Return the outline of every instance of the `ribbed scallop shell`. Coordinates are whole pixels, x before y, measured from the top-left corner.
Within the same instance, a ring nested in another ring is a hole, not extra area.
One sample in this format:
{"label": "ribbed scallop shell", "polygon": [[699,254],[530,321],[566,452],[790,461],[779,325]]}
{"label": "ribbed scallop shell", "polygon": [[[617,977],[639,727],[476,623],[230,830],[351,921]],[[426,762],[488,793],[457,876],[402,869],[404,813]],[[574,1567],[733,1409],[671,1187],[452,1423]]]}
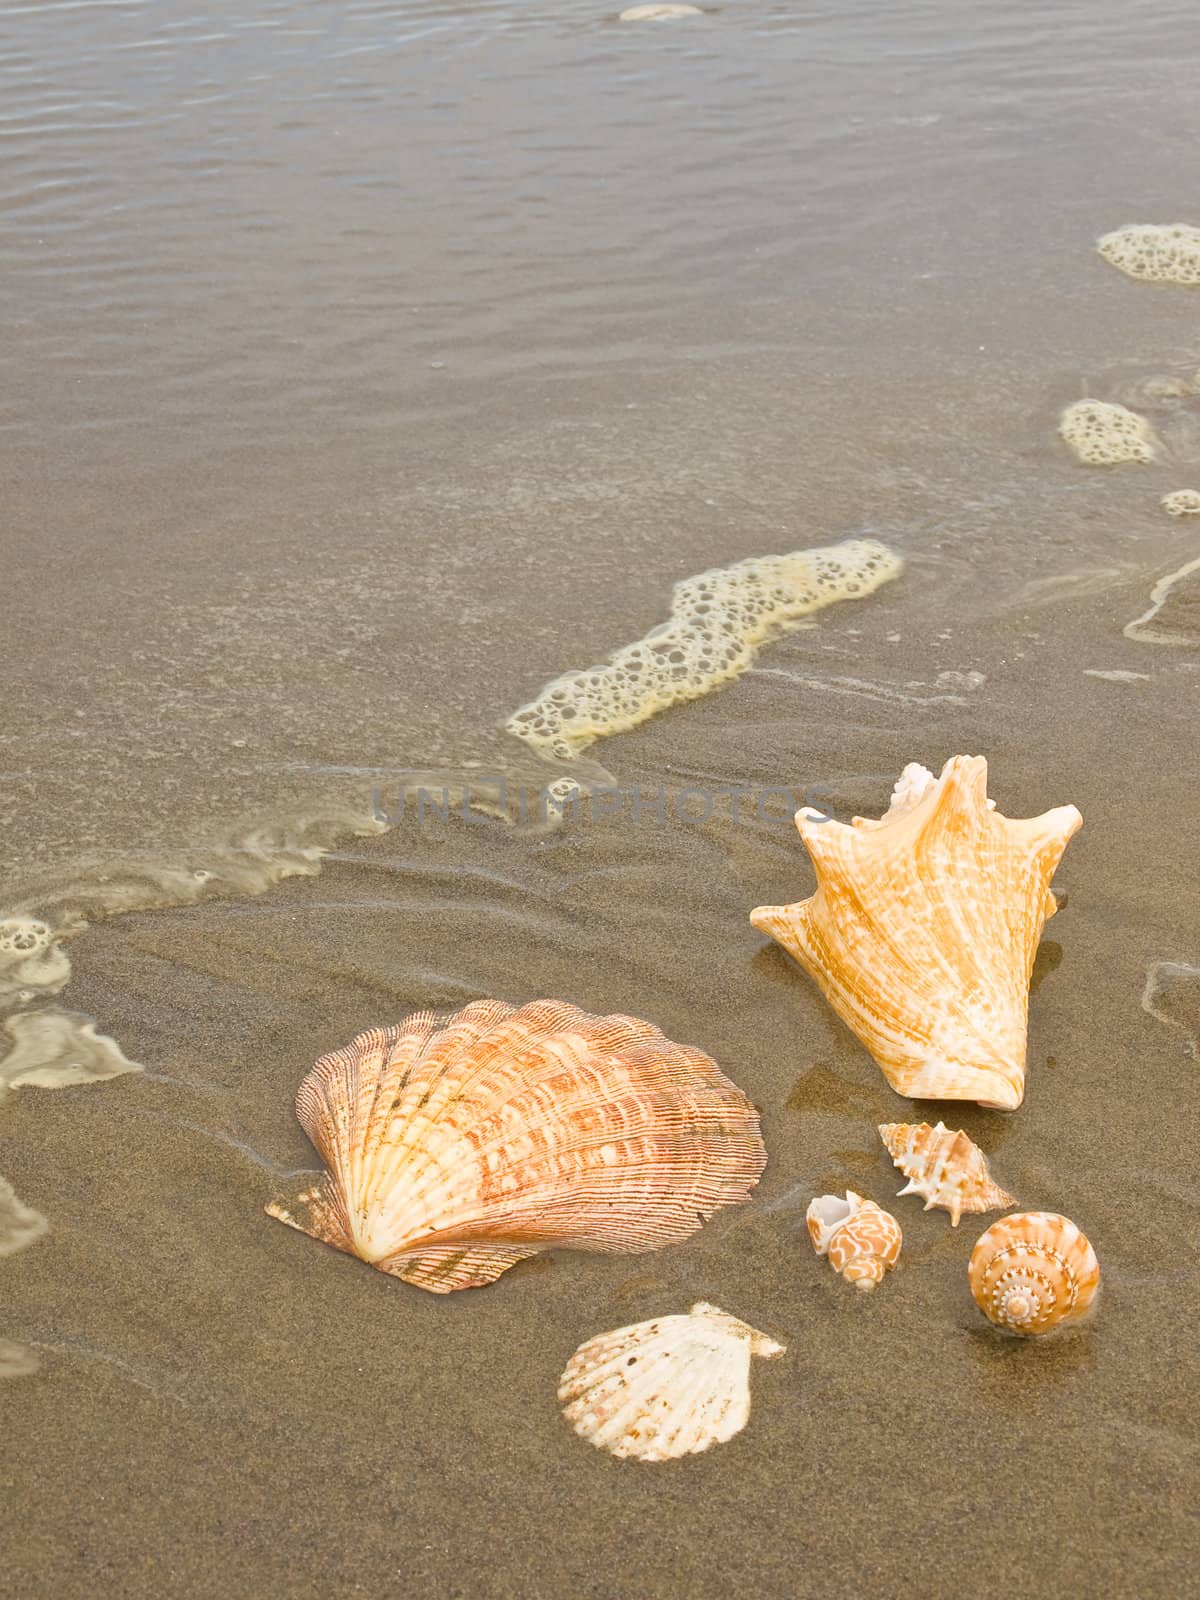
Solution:
{"label": "ribbed scallop shell", "polygon": [[925,1211],[937,1206],[948,1211],[956,1228],[963,1213],[980,1213],[1016,1205],[1018,1201],[991,1180],[985,1156],[963,1130],[951,1131],[940,1121],[934,1128],[927,1124],[881,1124],[878,1130],[895,1166],[910,1180],[897,1195],[917,1194],[926,1199]]}
{"label": "ribbed scallop shell", "polygon": [[825,1256],[836,1271],[860,1290],[872,1291],[898,1260],[902,1244],[901,1228],[895,1218],[872,1201],[864,1199],[853,1191],[847,1191],[844,1201],[833,1195],[818,1197],[811,1202],[806,1213],[807,1227],[817,1254]]}
{"label": "ribbed scallop shell", "polygon": [[293,1199],[266,1207],[269,1214],[410,1283],[437,1292],[488,1284],[515,1262],[550,1245],[608,1252],[645,1252],[688,1237],[718,1208],[744,1200],[766,1162],[754,1107],[704,1053],[670,1042],[654,1025],[626,1016],[595,1017],[555,1000],[520,1007],[484,999],[442,1020],[425,1011],[395,1027],[371,1030],[317,1063],[296,1093],[297,1116],[325,1162],[329,1173]]}
{"label": "ribbed scallop shell", "polygon": [[818,887],[811,899],[791,905],[758,907],[751,915],[752,924],[780,942],[815,980],[836,1012],[869,1048],[894,1090],[911,1097],[972,1100],[998,1109],[1015,1109],[1023,1099],[1029,978],[1042,928],[1056,906],[1048,884],[1067,842],[1083,821],[1074,806],[1063,806],[1031,820],[1012,820],[998,814],[986,797],[987,765],[982,757],[950,758],[938,779],[914,763],[903,771],[890,810],[879,821],[857,817],[848,825],[805,810],[795,820],[812,858]]}
{"label": "ribbed scallop shell", "polygon": [[786,1348],[714,1306],[698,1301],[687,1315],[672,1315],[624,1327],[588,1340],[574,1353],[561,1378],[557,1395],[567,1420],[582,1438],[618,1457],[660,1462],[699,1452],[735,1436],[746,1424],[750,1411],[749,1375],[751,1356],[775,1357]]}
{"label": "ribbed scallop shell", "polygon": [[1073,1222],[1057,1213],[1027,1212],[1002,1218],[987,1229],[974,1246],[968,1269],[971,1291],[979,1307],[994,1324],[1014,1334],[1028,1336],[1044,1334],[1087,1315],[1100,1285],[1100,1268],[1089,1241]]}

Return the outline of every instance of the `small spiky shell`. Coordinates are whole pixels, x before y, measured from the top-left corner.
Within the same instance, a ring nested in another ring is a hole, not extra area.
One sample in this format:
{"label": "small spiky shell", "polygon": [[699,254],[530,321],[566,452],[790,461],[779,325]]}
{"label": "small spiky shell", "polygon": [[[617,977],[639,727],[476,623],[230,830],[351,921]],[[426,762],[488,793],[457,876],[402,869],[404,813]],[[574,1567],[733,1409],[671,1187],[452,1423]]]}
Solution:
{"label": "small spiky shell", "polygon": [[910,1181],[897,1195],[917,1194],[926,1199],[925,1211],[938,1206],[950,1213],[952,1225],[957,1227],[962,1213],[980,1213],[1016,1205],[1018,1201],[991,1180],[985,1156],[963,1130],[951,1131],[940,1121],[934,1128],[927,1124],[881,1124],[877,1130],[895,1165]]}
{"label": "small spiky shell", "polygon": [[1023,1099],[1029,980],[1042,928],[1056,906],[1048,884],[1067,842],[1083,821],[1074,806],[1064,806],[1027,821],[1004,818],[987,801],[987,762],[981,757],[955,756],[937,778],[913,762],[903,771],[889,811],[878,821],[856,817],[848,825],[802,809],[795,822],[814,863],[818,888],[812,898],[792,905],[758,907],[749,920],[784,946],[815,980],[834,1009],[870,1050],[894,1089],[908,1097],[970,1100],[999,1109],[1014,1110]]}
{"label": "small spiky shell", "polygon": [[895,1218],[876,1204],[848,1190],[843,1201],[834,1195],[818,1197],[811,1202],[806,1213],[807,1227],[817,1254],[825,1256],[836,1271],[859,1290],[872,1291],[898,1260],[902,1243],[901,1229]]}
{"label": "small spiky shell", "polygon": [[968,1268],[972,1296],[989,1320],[1006,1331],[1023,1336],[1041,1335],[1086,1316],[1095,1299],[1100,1283],[1100,1268],[1090,1242],[1072,1221],[1056,1213],[1027,1212],[1002,1218],[986,1230],[973,1249]]}
{"label": "small spiky shell", "polygon": [[750,1414],[749,1370],[752,1355],[774,1358],[786,1348],[715,1306],[698,1301],[686,1315],[672,1315],[624,1327],[589,1340],[576,1351],[562,1374],[557,1394],[567,1420],[583,1439],[619,1458],[661,1461],[701,1452],[736,1435],[745,1426]]}
{"label": "small spiky shell", "polygon": [[297,1115],[329,1171],[290,1200],[267,1206],[267,1213],[388,1273],[435,1292],[487,1285],[517,1261],[551,1245],[608,1252],[644,1252],[688,1237],[717,1209],[743,1200],[762,1172],[766,1156],[753,1106],[705,1054],[671,1042],[652,1024],[622,1015],[595,1017],[559,1001],[539,1001],[520,1007],[483,999],[446,1018],[418,1012],[396,1027],[371,1030],[317,1063],[297,1090]]}

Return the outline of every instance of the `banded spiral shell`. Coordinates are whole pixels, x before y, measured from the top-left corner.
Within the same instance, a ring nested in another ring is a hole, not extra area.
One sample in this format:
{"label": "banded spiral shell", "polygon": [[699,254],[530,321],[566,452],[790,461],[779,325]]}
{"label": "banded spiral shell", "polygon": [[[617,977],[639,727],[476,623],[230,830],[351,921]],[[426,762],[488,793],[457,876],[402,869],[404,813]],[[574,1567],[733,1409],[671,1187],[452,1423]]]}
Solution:
{"label": "banded spiral shell", "polygon": [[715,1306],[698,1301],[688,1314],[667,1316],[620,1328],[589,1340],[576,1351],[563,1373],[557,1394],[567,1420],[583,1439],[619,1458],[661,1461],[701,1452],[734,1436],[746,1425],[750,1411],[749,1373],[752,1355],[769,1358],[783,1354],[785,1347]]}
{"label": "banded spiral shell", "polygon": [[963,1213],[980,1213],[1017,1204],[1016,1199],[992,1182],[984,1154],[962,1130],[950,1131],[939,1121],[935,1128],[927,1124],[880,1124],[878,1132],[894,1163],[909,1181],[897,1195],[917,1194],[926,1199],[925,1211],[937,1206],[948,1211],[956,1228]]}
{"label": "banded spiral shell", "polygon": [[901,1228],[895,1218],[876,1204],[848,1190],[843,1201],[833,1194],[812,1200],[806,1214],[807,1227],[817,1254],[827,1257],[832,1267],[859,1290],[871,1292],[897,1262],[902,1244]]}
{"label": "banded spiral shell", "polygon": [[955,756],[947,762],[939,778],[913,762],[902,772],[889,810],[879,821],[856,817],[847,825],[808,809],[797,813],[796,824],[813,860],[818,889],[808,900],[791,905],[758,907],[749,920],[784,946],[816,982],[836,1012],[872,1053],[894,1090],[909,1097],[970,1100],[999,1109],[1014,1110],[1023,1099],[1029,981],[1042,927],[1057,906],[1048,884],[1066,845],[1083,820],[1073,806],[1063,806],[1031,820],[1014,820],[998,815],[986,797],[987,763],[982,757]]}
{"label": "banded spiral shell", "polygon": [[268,1214],[406,1281],[437,1293],[489,1284],[515,1262],[551,1245],[607,1252],[643,1252],[687,1238],[716,1210],[746,1198],[766,1160],[754,1107],[702,1052],[670,1042],[654,1025],[625,1016],[594,1017],[559,1001],[539,1001],[520,1007],[483,999],[446,1018],[419,1012],[395,1027],[371,1030],[318,1062],[297,1090],[296,1112],[328,1171],[292,1199],[267,1206]]}
{"label": "banded spiral shell", "polygon": [[1071,1220],[1051,1212],[1026,1212],[1002,1218],[988,1228],[975,1245],[967,1268],[973,1298],[990,1321],[1007,1331],[1022,1336],[1040,1335],[1087,1316],[1101,1283],[1099,1264],[1088,1240]]}

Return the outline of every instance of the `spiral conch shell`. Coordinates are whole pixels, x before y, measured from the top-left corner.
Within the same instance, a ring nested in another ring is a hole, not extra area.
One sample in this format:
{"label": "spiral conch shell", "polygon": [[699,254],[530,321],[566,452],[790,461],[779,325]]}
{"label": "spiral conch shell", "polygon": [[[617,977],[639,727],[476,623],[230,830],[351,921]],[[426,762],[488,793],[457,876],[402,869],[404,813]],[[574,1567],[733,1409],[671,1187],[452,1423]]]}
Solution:
{"label": "spiral conch shell", "polygon": [[653,1462],[699,1453],[738,1434],[750,1415],[749,1373],[752,1355],[771,1358],[784,1353],[784,1346],[713,1305],[698,1301],[688,1314],[667,1316],[617,1329],[589,1340],[577,1350],[562,1375],[557,1395],[567,1420],[582,1438],[615,1456]]}
{"label": "spiral conch shell", "polygon": [[857,817],[847,825],[805,808],[795,821],[812,858],[819,887],[810,899],[793,905],[760,907],[750,914],[753,925],[779,941],[815,980],[836,1012],[871,1051],[894,1090],[909,1097],[971,1100],[997,1109],[1014,1110],[1023,1100],[1029,979],[1042,928],[1057,906],[1048,884],[1067,842],[1083,821],[1074,806],[1063,806],[1027,821],[999,816],[986,796],[987,764],[982,757],[953,756],[937,778],[914,762],[900,776],[889,811],[878,821]]}
{"label": "spiral conch shell", "polygon": [[973,1249],[968,1268],[971,1291],[978,1306],[994,1324],[1016,1335],[1041,1335],[1087,1316],[1100,1284],[1100,1268],[1090,1242],[1071,1220],[1051,1212],[1026,1212],[1002,1218],[986,1230]]}
{"label": "spiral conch shell", "polygon": [[915,1193],[926,1199],[925,1211],[938,1206],[950,1212],[952,1225],[957,1227],[962,1213],[979,1213],[1015,1205],[1018,1201],[991,1180],[984,1154],[962,1130],[950,1131],[939,1121],[935,1128],[927,1124],[881,1124],[878,1131],[894,1163],[909,1181],[897,1195]]}
{"label": "spiral conch shell", "polygon": [[483,999],[446,1018],[418,1012],[396,1027],[371,1030],[317,1063],[297,1091],[296,1112],[329,1172],[290,1201],[267,1206],[267,1213],[390,1274],[437,1293],[489,1284],[515,1262],[551,1245],[604,1252],[644,1252],[688,1237],[717,1209],[743,1200],[762,1172],[766,1156],[753,1106],[705,1054],[669,1041],[654,1025],[626,1016],[595,1017],[555,1000],[520,1007]]}
{"label": "spiral conch shell", "polygon": [[872,1201],[864,1199],[853,1191],[847,1191],[844,1201],[833,1195],[816,1198],[809,1205],[806,1215],[807,1227],[817,1254],[827,1257],[832,1267],[859,1290],[871,1292],[897,1262],[902,1244],[901,1228],[895,1218]]}

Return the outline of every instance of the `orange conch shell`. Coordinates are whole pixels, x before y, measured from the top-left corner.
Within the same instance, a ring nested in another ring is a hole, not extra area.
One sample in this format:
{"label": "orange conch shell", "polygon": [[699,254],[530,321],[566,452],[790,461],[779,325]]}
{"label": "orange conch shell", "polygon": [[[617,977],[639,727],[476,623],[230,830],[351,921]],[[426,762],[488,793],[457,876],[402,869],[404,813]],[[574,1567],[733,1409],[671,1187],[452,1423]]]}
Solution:
{"label": "orange conch shell", "polygon": [[807,1227],[817,1254],[825,1256],[836,1271],[860,1290],[871,1291],[896,1264],[902,1245],[901,1229],[895,1218],[876,1204],[848,1190],[843,1201],[834,1194],[817,1198],[809,1205],[806,1215]]}
{"label": "orange conch shell", "polygon": [[750,1416],[750,1373],[752,1356],[771,1358],[784,1354],[785,1347],[715,1306],[698,1301],[687,1314],[667,1316],[613,1330],[589,1340],[577,1350],[562,1375],[557,1393],[567,1421],[587,1442],[618,1457],[659,1462],[701,1452],[738,1434]]}
{"label": "orange conch shell", "polygon": [[986,797],[987,765],[982,757],[954,756],[937,779],[915,763],[904,768],[888,812],[879,821],[856,817],[848,826],[807,809],[797,813],[796,824],[812,858],[819,887],[811,899],[791,905],[758,907],[750,921],[783,945],[815,980],[836,1012],[871,1051],[895,1091],[913,1098],[962,1099],[1009,1111],[1020,1105],[1024,1092],[1028,986],[1042,927],[1057,906],[1048,884],[1067,842],[1083,821],[1074,806],[1063,806],[1027,821],[999,816]]}
{"label": "orange conch shell", "polygon": [[670,1042],[654,1025],[624,1016],[595,1017],[555,1000],[520,1007],[484,999],[447,1018],[418,1012],[396,1027],[371,1030],[317,1063],[296,1093],[297,1115],[329,1171],[289,1202],[267,1206],[268,1214],[400,1278],[437,1293],[488,1284],[519,1260],[551,1245],[608,1252],[644,1252],[688,1237],[717,1209],[743,1200],[762,1172],[766,1156],[753,1106],[704,1053]]}
{"label": "orange conch shell", "polygon": [[990,1321],[1009,1332],[1024,1336],[1040,1335],[1087,1316],[1100,1285],[1100,1268],[1089,1241],[1073,1222],[1059,1214],[1044,1212],[1027,1212],[1002,1218],[987,1229],[974,1246],[968,1269],[972,1297]]}
{"label": "orange conch shell", "polygon": [[948,1211],[956,1228],[963,1213],[979,1213],[1016,1205],[1016,1198],[1001,1189],[990,1178],[985,1156],[964,1131],[950,1131],[940,1121],[934,1128],[927,1124],[881,1124],[878,1131],[894,1163],[910,1182],[898,1192],[899,1196],[914,1193],[926,1199],[925,1211],[937,1206]]}

